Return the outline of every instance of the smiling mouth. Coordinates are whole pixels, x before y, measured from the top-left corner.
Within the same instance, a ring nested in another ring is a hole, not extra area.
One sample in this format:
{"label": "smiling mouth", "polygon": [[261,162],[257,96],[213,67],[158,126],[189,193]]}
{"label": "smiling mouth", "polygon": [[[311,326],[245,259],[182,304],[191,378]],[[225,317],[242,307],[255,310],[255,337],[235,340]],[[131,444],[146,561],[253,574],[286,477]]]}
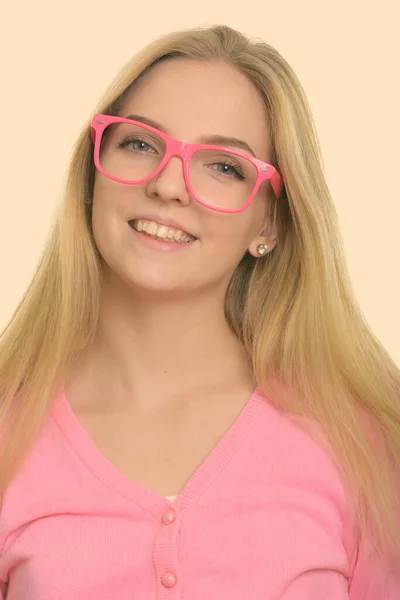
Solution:
{"label": "smiling mouth", "polygon": [[164,242],[179,243],[189,243],[197,240],[197,238],[181,230],[159,224],[153,221],[149,221],[140,219],[129,221],[129,225],[136,231]]}

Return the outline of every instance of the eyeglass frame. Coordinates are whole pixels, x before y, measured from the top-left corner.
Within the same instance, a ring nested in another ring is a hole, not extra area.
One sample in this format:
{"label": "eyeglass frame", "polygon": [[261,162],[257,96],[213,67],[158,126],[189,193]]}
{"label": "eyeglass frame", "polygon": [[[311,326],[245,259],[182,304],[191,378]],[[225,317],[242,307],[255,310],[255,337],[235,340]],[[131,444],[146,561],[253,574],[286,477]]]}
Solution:
{"label": "eyeglass frame", "polygon": [[[182,159],[184,179],[187,190],[197,203],[208,209],[229,214],[242,212],[248,208],[253,201],[263,181],[269,180],[277,200],[281,197],[284,187],[282,178],[275,167],[266,162],[238,150],[221,146],[189,143],[176,140],[165,133],[147,124],[127,118],[110,115],[96,114],[92,119],[90,130],[91,138],[94,145],[94,162],[97,170],[106,177],[116,182],[128,185],[140,185],[146,183],[158,175],[164,168],[173,156],[178,156]],[[223,151],[247,160],[254,165],[257,171],[257,178],[252,191],[246,203],[240,209],[224,209],[212,206],[202,201],[195,193],[190,183],[190,162],[193,154],[201,150],[208,150]],[[106,128],[113,123],[130,124],[136,125],[159,136],[165,143],[165,153],[158,167],[147,177],[138,181],[127,181],[113,176],[103,169],[100,162],[100,147],[103,134]]]}

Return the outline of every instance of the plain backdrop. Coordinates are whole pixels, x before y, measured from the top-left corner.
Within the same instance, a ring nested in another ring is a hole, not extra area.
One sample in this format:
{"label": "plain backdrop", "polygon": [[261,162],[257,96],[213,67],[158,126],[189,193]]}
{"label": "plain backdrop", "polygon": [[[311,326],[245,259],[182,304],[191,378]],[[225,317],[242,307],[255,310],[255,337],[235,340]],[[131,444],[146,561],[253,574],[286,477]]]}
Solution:
{"label": "plain backdrop", "polygon": [[91,115],[105,88],[135,52],[161,34],[180,28],[217,24],[226,24],[273,44],[297,72],[308,96],[322,147],[326,177],[338,212],[348,265],[358,301],[371,327],[398,364],[400,360],[400,267],[400,187],[398,179],[400,175],[400,76],[399,0],[335,0],[288,0],[253,2],[204,0],[200,2],[171,0],[95,2],[91,0],[46,1],[14,0],[0,7],[1,92],[0,97],[1,138],[0,267],[0,330],[5,326],[26,288],[39,258],[56,205],[60,201],[72,147],[83,125]]}

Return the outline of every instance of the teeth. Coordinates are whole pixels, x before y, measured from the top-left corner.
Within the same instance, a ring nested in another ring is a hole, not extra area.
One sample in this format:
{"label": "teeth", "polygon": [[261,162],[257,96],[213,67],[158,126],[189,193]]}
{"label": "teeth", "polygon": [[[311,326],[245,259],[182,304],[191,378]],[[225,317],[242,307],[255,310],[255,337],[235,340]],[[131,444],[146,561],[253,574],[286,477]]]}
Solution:
{"label": "teeth", "polygon": [[168,229],[166,226],[162,225],[160,227],[159,225],[156,231],[156,236],[165,239],[167,238],[168,230]]}
{"label": "teeth", "polygon": [[152,236],[175,243],[187,243],[195,240],[196,239],[183,231],[168,227],[164,225],[160,225],[154,222],[147,221],[141,220],[136,220],[132,222],[133,228],[140,232],[142,231]]}
{"label": "teeth", "polygon": [[145,231],[150,235],[155,235],[157,231],[157,225],[155,222],[151,222],[149,223],[148,223],[147,227],[143,226],[143,230]]}

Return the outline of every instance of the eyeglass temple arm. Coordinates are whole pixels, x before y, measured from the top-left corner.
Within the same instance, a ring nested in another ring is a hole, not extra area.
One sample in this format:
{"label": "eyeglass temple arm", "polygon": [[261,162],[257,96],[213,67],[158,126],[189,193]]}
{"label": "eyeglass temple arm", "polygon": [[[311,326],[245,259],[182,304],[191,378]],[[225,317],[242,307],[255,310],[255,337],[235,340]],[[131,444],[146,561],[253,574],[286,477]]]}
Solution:
{"label": "eyeglass temple arm", "polygon": [[274,169],[273,173],[270,179],[270,182],[277,199],[281,197],[284,187],[282,178],[276,170]]}

